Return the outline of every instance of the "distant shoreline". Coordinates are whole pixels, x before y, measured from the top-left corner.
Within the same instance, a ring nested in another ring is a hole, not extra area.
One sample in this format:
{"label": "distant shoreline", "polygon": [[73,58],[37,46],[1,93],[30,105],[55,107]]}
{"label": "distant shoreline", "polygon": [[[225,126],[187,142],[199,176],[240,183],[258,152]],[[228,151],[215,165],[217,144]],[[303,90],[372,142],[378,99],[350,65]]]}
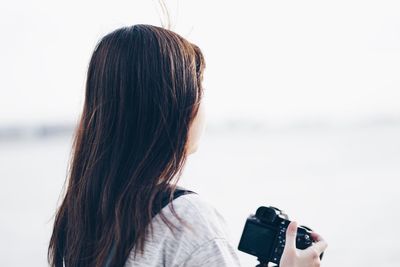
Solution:
{"label": "distant shoreline", "polygon": [[[309,130],[319,130],[365,128],[400,126],[400,118],[396,117],[383,117],[379,118],[351,121],[314,120],[300,120],[281,123],[256,120],[236,119],[231,119],[207,122],[206,130],[215,133],[238,132],[265,132]],[[76,126],[75,124],[71,123],[56,124],[52,123],[45,124],[27,125],[22,124],[16,125],[8,125],[0,126],[0,142],[27,139],[43,139],[53,137],[71,136]]]}

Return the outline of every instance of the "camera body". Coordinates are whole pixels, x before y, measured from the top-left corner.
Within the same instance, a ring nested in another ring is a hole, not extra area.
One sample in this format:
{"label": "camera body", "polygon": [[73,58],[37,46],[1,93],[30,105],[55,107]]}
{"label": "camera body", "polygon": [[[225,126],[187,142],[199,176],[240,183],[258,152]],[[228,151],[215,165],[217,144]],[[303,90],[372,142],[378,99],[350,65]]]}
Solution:
{"label": "camera body", "polygon": [[[274,207],[268,207],[260,206],[257,210],[255,215],[250,215],[247,219],[239,244],[238,249],[243,252],[256,256],[261,263],[266,263],[271,262],[279,265],[280,260],[284,249],[286,236],[286,230],[290,222],[287,215],[280,210]],[[297,231],[296,242],[296,247],[299,249],[306,249],[307,247],[311,246],[314,241],[311,235],[311,229],[304,226],[299,226]],[[322,260],[322,253],[320,257]]]}

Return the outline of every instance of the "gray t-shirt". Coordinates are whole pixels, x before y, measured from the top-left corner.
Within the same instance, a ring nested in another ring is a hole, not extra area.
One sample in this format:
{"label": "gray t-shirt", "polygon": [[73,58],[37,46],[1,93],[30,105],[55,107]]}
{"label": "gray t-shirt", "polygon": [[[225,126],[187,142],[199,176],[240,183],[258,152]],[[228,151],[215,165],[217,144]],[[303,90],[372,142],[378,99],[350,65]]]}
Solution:
{"label": "gray t-shirt", "polygon": [[221,215],[216,209],[197,194],[186,194],[173,200],[173,205],[177,215],[187,224],[191,227],[191,229],[181,224],[172,213],[169,206],[164,207],[162,211],[165,215],[174,225],[178,226],[178,230],[172,230],[167,227],[158,214],[152,219],[153,229],[153,236],[149,235],[145,244],[144,250],[144,254],[137,253],[135,260],[132,252],[125,264],[125,267],[143,266],[143,267],[156,266],[178,267],[187,266],[197,266],[222,267],[226,266],[233,267],[241,266],[235,248],[231,243],[229,235],[225,221]]}

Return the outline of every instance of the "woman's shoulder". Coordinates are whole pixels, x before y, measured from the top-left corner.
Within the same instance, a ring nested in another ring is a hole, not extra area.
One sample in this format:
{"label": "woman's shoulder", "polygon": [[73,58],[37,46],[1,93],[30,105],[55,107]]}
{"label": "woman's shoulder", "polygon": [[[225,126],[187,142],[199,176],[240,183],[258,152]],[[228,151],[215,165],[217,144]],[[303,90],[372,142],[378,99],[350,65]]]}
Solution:
{"label": "woman's shoulder", "polygon": [[222,216],[212,203],[199,194],[195,193],[188,193],[177,198],[172,201],[166,208],[170,208],[173,204],[174,209],[181,211],[183,216],[187,216],[189,214],[196,217],[198,219],[203,219],[207,220],[216,216],[219,218],[223,219]]}
{"label": "woman's shoulder", "polygon": [[[236,252],[230,241],[228,228],[223,217],[215,207],[200,195],[191,193],[180,196],[172,201],[157,214],[152,221],[153,233],[147,241],[145,253],[134,261],[132,258],[127,266],[216,266],[240,266]],[[165,219],[174,226],[168,227],[161,214],[163,214]]]}
{"label": "woman's shoulder", "polygon": [[[177,216],[186,224],[191,228],[193,233],[196,234],[196,232],[201,233],[202,238],[228,238],[229,234],[227,224],[222,214],[215,208],[213,204],[199,194],[193,193],[186,194],[179,197],[174,200],[161,211],[168,216],[169,220],[174,214],[173,210]],[[175,222],[179,222],[179,219],[175,218]],[[181,226],[185,228],[185,225]]]}
{"label": "woman's shoulder", "polygon": [[[221,214],[209,201],[198,194],[187,194],[179,197],[174,200],[166,207],[162,210],[168,219],[172,220],[174,224],[178,226],[178,231],[171,230],[171,234],[174,238],[167,241],[172,243],[167,247],[176,247],[176,244],[179,244],[179,248],[184,256],[180,258],[178,266],[240,266],[239,260],[236,253],[234,246],[232,245],[227,223]],[[172,211],[171,205],[181,221],[175,218]]]}

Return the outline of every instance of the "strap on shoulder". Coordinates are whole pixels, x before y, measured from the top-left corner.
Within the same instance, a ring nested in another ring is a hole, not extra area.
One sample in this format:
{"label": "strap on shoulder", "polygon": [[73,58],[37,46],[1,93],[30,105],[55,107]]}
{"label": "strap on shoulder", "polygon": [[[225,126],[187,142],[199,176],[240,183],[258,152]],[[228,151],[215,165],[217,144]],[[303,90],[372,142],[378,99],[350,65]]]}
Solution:
{"label": "strap on shoulder", "polygon": [[[170,203],[170,191],[165,191],[167,192],[162,192],[161,201],[160,205],[155,205],[153,208],[153,216],[155,216],[159,211]],[[182,187],[177,186],[173,193],[173,197],[171,201],[183,195],[192,193],[196,194],[194,191],[188,190]],[[113,244],[105,264],[105,267],[109,267],[113,256],[115,252],[115,248],[114,244]]]}
{"label": "strap on shoulder", "polygon": [[[161,204],[157,206],[154,207],[153,211],[154,216],[162,209],[167,206],[170,202],[170,192],[165,192],[161,193],[163,194],[161,198]],[[171,201],[183,195],[190,194],[196,194],[195,192],[184,188],[179,186],[177,186],[173,193],[173,197]]]}

